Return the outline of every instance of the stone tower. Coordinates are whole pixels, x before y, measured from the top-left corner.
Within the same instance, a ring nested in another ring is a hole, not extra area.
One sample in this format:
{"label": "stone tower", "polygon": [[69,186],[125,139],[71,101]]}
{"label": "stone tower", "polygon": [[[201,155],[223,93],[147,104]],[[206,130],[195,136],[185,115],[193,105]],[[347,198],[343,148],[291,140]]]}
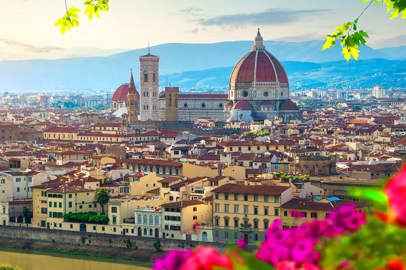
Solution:
{"label": "stone tower", "polygon": [[140,96],[140,121],[146,121],[151,120],[158,121],[159,119],[159,57],[151,54],[148,50],[148,54],[140,57],[140,87],[141,91]]}
{"label": "stone tower", "polygon": [[133,74],[131,70],[131,73],[129,85],[127,98],[126,105],[128,114],[127,119],[127,123],[130,125],[135,124],[138,119],[137,114],[137,95],[133,77]]}
{"label": "stone tower", "polygon": [[165,90],[165,112],[166,118],[165,116],[166,121],[177,121],[178,119],[178,105],[179,91],[179,87],[166,87]]}

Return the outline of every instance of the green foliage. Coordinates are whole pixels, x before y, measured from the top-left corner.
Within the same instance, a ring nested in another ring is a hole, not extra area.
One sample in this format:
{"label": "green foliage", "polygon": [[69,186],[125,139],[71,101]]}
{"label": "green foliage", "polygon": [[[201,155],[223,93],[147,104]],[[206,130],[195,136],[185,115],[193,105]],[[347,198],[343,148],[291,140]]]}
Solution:
{"label": "green foliage", "polygon": [[[253,269],[270,270],[274,270],[274,268],[270,265],[257,259],[253,253],[239,249],[234,246],[233,247],[229,247],[227,255],[229,255],[229,257],[232,263],[235,270],[248,270]],[[219,270],[222,268],[215,268]]]}
{"label": "green foliage", "polygon": [[[68,9],[66,5],[66,12],[64,16],[60,18],[56,21],[55,26],[59,27],[60,32],[63,34],[67,31],[74,27],[79,26],[79,14],[81,10],[77,7],[73,6]],[[94,17],[100,18],[100,12],[107,12],[109,9],[109,0],[85,0],[83,4],[84,8],[84,12],[90,20]],[[66,0],[65,3],[66,4]]]}
{"label": "green foliage", "polygon": [[256,135],[260,137],[265,136],[271,135],[270,134],[270,132],[268,131],[258,130],[260,131],[248,131],[243,133],[246,135]]}
{"label": "green foliage", "polygon": [[95,212],[87,212],[85,213],[70,213],[64,214],[64,220],[68,222],[86,223],[97,224],[108,224],[109,220],[109,218],[104,214],[99,214]]}
{"label": "green foliage", "polygon": [[133,245],[132,244],[131,240],[128,238],[126,239],[124,239],[123,242],[126,246],[127,249],[131,249]]}
{"label": "green foliage", "polygon": [[156,252],[160,252],[162,250],[161,247],[161,243],[159,239],[155,242],[154,242],[153,246]]}
{"label": "green foliage", "polygon": [[350,235],[344,236],[340,238],[327,241],[320,245],[320,249],[323,253],[321,265],[327,269],[335,269],[343,261],[352,261],[354,269],[373,269],[384,266],[386,262],[392,258],[394,254],[405,254],[406,250],[406,230],[397,226],[384,223],[375,216],[369,215],[367,224],[358,231]]}
{"label": "green foliage", "polygon": [[107,12],[109,9],[109,0],[96,0],[98,1],[90,0],[86,0],[84,3],[85,9],[84,13],[87,14],[89,19],[92,19],[94,15],[95,16],[98,18],[100,17],[100,12]]}
{"label": "green foliage", "polygon": [[80,9],[79,9],[75,7],[72,7],[68,9],[63,17],[58,19],[55,24],[55,26],[59,27],[61,33],[64,34],[67,30],[71,30],[72,27],[76,27],[79,26],[79,15]]}
{"label": "green foliage", "polygon": [[7,264],[3,265],[0,265],[0,270],[18,270],[19,268],[14,267],[10,265],[6,265]]}
{"label": "green foliage", "polygon": [[110,198],[110,195],[108,190],[104,188],[100,188],[96,190],[95,195],[95,200],[100,204],[102,211],[103,214],[104,212],[104,205],[105,205],[109,202]]}
{"label": "green foliage", "polygon": [[347,62],[353,57],[356,61],[359,57],[359,47],[366,44],[366,38],[368,38],[368,34],[362,30],[358,30],[358,19],[351,22],[347,22],[341,25],[336,27],[336,31],[331,34],[327,36],[325,43],[323,45],[322,49],[325,50],[333,46],[335,46],[337,41],[339,41],[342,49],[342,53]]}
{"label": "green foliage", "polygon": [[[406,1],[402,0],[374,0],[372,1],[376,4],[382,3],[386,5],[387,11],[390,15],[390,19],[398,18],[400,15],[402,19],[406,19]],[[369,2],[369,0],[362,0],[362,2]]]}

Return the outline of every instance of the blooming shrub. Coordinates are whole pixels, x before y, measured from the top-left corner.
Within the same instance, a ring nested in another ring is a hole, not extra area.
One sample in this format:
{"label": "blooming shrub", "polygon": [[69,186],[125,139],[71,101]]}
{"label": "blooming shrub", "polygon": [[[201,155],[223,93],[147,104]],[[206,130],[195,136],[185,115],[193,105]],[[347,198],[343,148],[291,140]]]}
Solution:
{"label": "blooming shrub", "polygon": [[199,247],[194,250],[171,250],[162,258],[157,259],[154,264],[153,270],[218,270],[222,269],[249,270],[265,270],[269,269],[284,270],[352,270],[356,269],[369,270],[403,270],[406,258],[406,164],[400,172],[390,179],[387,183],[383,182],[381,188],[369,189],[361,189],[349,191],[352,195],[369,203],[370,209],[365,213],[352,205],[345,205],[333,211],[323,220],[318,220],[303,223],[297,227],[283,229],[281,219],[275,219],[266,232],[266,240],[259,244],[257,249],[249,250],[244,240],[238,241],[236,245],[231,245],[222,253],[212,247]]}

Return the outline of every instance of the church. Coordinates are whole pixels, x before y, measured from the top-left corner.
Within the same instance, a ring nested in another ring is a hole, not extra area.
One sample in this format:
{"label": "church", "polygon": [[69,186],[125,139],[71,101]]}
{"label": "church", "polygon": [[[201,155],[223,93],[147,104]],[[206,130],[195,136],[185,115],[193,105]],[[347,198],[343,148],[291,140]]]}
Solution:
{"label": "church", "polygon": [[[140,85],[141,91],[139,95],[134,86],[136,100],[134,104],[138,107],[134,110],[140,114],[136,121],[194,121],[200,118],[208,118],[218,121],[226,121],[230,122],[241,121],[246,122],[279,119],[286,121],[300,118],[300,113],[298,107],[290,98],[288,77],[281,63],[265,48],[262,36],[258,28],[252,49],[248,52],[236,63],[230,77],[228,94],[197,94],[181,93],[178,87],[167,87],[159,93],[159,57],[149,53],[140,57]],[[126,93],[125,86],[121,85],[116,91],[113,96],[111,107],[114,114],[126,107],[128,103]],[[130,81],[130,85],[135,85]]]}

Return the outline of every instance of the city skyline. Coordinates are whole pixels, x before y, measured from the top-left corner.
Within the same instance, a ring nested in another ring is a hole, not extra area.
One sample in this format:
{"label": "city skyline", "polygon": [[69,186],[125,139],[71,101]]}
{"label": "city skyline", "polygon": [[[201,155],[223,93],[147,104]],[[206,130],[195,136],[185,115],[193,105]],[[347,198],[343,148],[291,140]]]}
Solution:
{"label": "city skyline", "polygon": [[[304,1],[269,1],[263,0],[231,2],[227,1],[216,2],[211,0],[202,2],[178,0],[167,1],[157,0],[152,2],[143,0],[137,1],[125,0],[117,1],[111,0],[110,11],[102,14],[100,19],[88,20],[83,14],[80,19],[81,26],[74,29],[62,36],[53,23],[65,12],[63,1],[38,0],[34,2],[21,0],[12,2],[0,0],[2,7],[0,13],[3,23],[0,29],[0,60],[14,60],[48,58],[47,59],[79,56],[106,55],[120,51],[146,47],[149,41],[151,45],[167,43],[207,43],[237,40],[252,40],[253,30],[259,27],[266,34],[267,40],[283,40],[290,41],[319,40],[332,31],[336,25],[355,18],[366,5],[360,1],[347,0],[338,2],[314,0]],[[406,45],[406,36],[400,34],[406,30],[406,26],[400,19],[390,20],[383,6],[377,5],[370,8],[360,22],[360,26],[368,31],[371,36],[368,45],[376,48]],[[68,5],[80,5],[81,1],[71,0]],[[165,26],[170,21],[170,27]]]}

